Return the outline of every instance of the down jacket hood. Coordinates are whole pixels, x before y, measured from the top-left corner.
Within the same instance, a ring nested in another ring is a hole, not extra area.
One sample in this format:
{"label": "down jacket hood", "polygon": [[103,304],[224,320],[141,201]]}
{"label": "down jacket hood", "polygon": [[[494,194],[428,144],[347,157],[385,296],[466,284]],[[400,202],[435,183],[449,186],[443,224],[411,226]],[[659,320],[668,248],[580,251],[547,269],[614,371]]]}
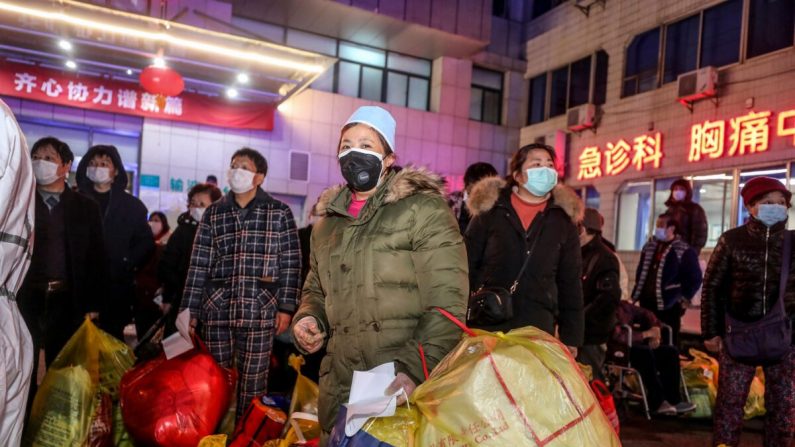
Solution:
{"label": "down jacket hood", "polygon": [[90,148],[80,161],[77,168],[76,175],[76,180],[78,187],[81,191],[93,191],[93,183],[86,175],[87,169],[89,162],[99,150],[103,150],[107,152],[111,159],[117,172],[116,176],[112,184],[112,189],[117,190],[125,190],[128,183],[127,175],[119,153],[116,147],[111,145],[98,145]]}
{"label": "down jacket hood", "polygon": [[[492,209],[500,197],[502,191],[508,187],[507,181],[500,177],[488,177],[481,180],[473,186],[466,203],[467,208],[473,217],[487,212]],[[562,208],[575,224],[582,221],[584,213],[584,206],[583,202],[573,189],[563,184],[557,184],[552,192],[552,203]]]}
{"label": "down jacket hood", "polygon": [[[445,180],[440,176],[424,168],[406,167],[396,173],[387,175],[386,180],[388,190],[383,200],[383,204],[393,203],[415,194],[423,194],[445,198]],[[334,212],[328,208],[331,203],[348,186],[344,185],[338,185],[326,189],[321,195],[316,206],[318,216],[325,216]]]}

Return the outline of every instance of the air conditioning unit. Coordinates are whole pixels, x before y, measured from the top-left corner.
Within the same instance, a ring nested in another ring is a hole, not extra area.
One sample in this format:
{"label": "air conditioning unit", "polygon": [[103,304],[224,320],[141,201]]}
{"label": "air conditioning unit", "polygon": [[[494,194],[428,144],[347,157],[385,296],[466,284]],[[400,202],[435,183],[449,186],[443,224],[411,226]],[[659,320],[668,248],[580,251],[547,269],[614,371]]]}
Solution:
{"label": "air conditioning unit", "polygon": [[594,128],[596,123],[596,105],[588,103],[568,110],[567,115],[567,128],[572,131],[577,132],[588,129]]}
{"label": "air conditioning unit", "polygon": [[707,66],[692,72],[686,73],[679,76],[677,81],[678,93],[677,98],[680,103],[687,104],[703,99],[717,96],[718,74],[717,69],[712,66]]}

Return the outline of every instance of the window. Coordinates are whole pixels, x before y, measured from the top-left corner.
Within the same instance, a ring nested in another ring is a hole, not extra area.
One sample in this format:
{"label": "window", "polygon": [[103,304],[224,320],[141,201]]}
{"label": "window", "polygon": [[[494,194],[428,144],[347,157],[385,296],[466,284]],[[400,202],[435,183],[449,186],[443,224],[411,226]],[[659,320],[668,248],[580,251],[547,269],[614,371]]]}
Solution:
{"label": "window", "polygon": [[730,228],[731,220],[731,206],[733,177],[730,173],[708,175],[692,177],[693,187],[693,200],[701,205],[705,212],[707,218],[708,228],[706,247],[711,248],[715,246],[721,234]]}
{"label": "window", "polygon": [[[737,62],[739,58],[743,0],[728,0],[715,6],[662,28],[656,28],[635,36],[626,51],[626,60],[622,90],[622,98],[658,88],[658,75],[661,74],[662,84],[676,81],[679,75],[692,71],[700,67],[711,66],[718,67]],[[660,61],[662,62],[662,73],[658,74]],[[790,26],[789,37],[792,45],[792,30]],[[661,45],[661,34],[664,28],[665,34]]]}
{"label": "window", "polygon": [[791,0],[750,0],[747,57],[751,58],[793,45],[793,36],[795,32],[795,3]]}
{"label": "window", "polygon": [[536,18],[560,5],[564,3],[567,0],[533,0],[532,18]]}
{"label": "window", "polygon": [[586,208],[592,208],[598,210],[600,206],[600,195],[596,189],[592,186],[585,186],[587,187],[577,188],[575,191],[580,198],[583,199]]}
{"label": "window", "polygon": [[541,122],[545,120],[545,109],[547,85],[547,72],[531,79],[530,84],[530,94],[529,105],[528,124],[532,125]]}
{"label": "window", "polygon": [[500,124],[502,100],[502,94],[503,74],[499,72],[473,67],[472,76],[472,89],[470,101],[470,119],[495,124]]}
{"label": "window", "polygon": [[596,53],[596,68],[594,78],[594,86],[593,103],[599,105],[605,104],[606,98],[607,78],[608,68],[608,55],[605,51],[601,50]]}
{"label": "window", "polygon": [[640,250],[650,234],[651,190],[652,184],[651,180],[641,182],[631,182],[623,186],[618,195],[618,217],[616,233],[617,237],[616,244],[618,250],[636,251]]}
{"label": "window", "polygon": [[549,113],[550,118],[564,114],[567,109],[567,93],[568,75],[569,67],[566,66],[552,72],[551,77],[550,111]]}
{"label": "window", "polygon": [[658,60],[660,39],[660,29],[656,28],[639,35],[635,36],[627,49],[622,94],[625,97],[651,90],[657,87]]}
{"label": "window", "polygon": [[[591,102],[595,104],[604,104],[606,96],[608,61],[608,56],[605,51],[601,50],[594,54],[548,73],[543,73],[530,80],[528,108],[528,125],[536,124],[550,118],[564,114],[569,109]],[[547,111],[547,102],[549,106]]]}
{"label": "window", "polygon": [[589,102],[590,91],[589,90],[591,74],[591,58],[590,56],[571,64],[569,90],[569,108],[578,106]]}
{"label": "window", "polygon": [[704,11],[702,35],[701,40],[701,51],[700,66],[721,66],[731,64],[739,61],[741,28],[742,24],[742,0],[730,0]]}
{"label": "window", "polygon": [[696,15],[670,25],[666,28],[665,49],[663,79],[663,83],[675,81],[680,74],[686,73],[695,69],[697,65],[697,57],[700,15]]}

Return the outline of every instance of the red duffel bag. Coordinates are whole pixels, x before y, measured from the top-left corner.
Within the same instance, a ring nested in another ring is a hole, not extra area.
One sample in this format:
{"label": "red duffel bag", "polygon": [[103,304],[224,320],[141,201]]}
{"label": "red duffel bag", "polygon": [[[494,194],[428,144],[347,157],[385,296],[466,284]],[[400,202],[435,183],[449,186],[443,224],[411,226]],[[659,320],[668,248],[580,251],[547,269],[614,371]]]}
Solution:
{"label": "red duffel bag", "polygon": [[164,447],[195,447],[203,437],[213,434],[216,428],[228,409],[231,398],[235,390],[236,373],[218,365],[200,341],[196,339],[197,348],[169,360],[164,355],[138,365],[123,376],[120,387],[120,403],[125,426],[136,441],[144,445]]}
{"label": "red duffel bag", "polygon": [[613,396],[605,383],[597,379],[592,381],[590,385],[595,394],[602,409],[607,416],[617,435],[620,429],[620,424]]}

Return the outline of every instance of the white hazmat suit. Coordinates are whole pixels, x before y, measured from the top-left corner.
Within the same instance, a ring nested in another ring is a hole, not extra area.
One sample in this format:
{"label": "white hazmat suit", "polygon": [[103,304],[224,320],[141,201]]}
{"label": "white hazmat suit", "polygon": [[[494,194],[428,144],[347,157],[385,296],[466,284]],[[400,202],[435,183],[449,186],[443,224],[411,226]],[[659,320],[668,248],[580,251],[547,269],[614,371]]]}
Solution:
{"label": "white hazmat suit", "polygon": [[30,156],[25,139],[9,107],[0,99],[0,446],[16,446],[20,444],[33,364],[33,350],[30,334],[19,312],[15,298],[28,269],[32,252],[33,236],[35,180],[32,170]]}

